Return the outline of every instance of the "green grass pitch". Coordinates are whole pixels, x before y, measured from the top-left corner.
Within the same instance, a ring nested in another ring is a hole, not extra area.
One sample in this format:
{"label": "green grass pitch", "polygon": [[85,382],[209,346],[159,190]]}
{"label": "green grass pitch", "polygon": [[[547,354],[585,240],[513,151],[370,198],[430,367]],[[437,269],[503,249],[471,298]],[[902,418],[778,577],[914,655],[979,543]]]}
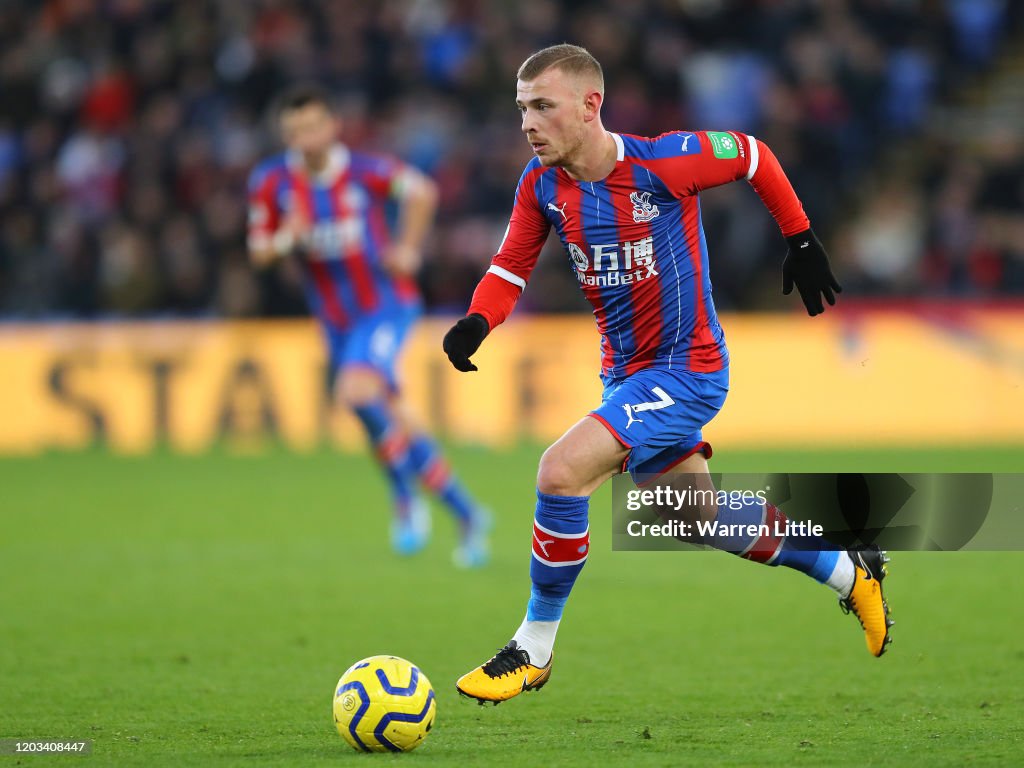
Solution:
{"label": "green grass pitch", "polygon": [[[404,760],[413,765],[715,765],[1009,765],[1024,762],[1024,611],[1018,594],[1024,557],[1019,553],[896,553],[886,589],[897,621],[893,647],[880,661],[868,656],[857,621],[841,614],[829,592],[796,572],[765,568],[718,553],[620,553],[610,551],[608,495],[604,488],[592,503],[592,555],[568,606],[548,687],[498,707],[480,707],[456,696],[453,681],[505,642],[525,609],[536,446],[504,452],[453,450],[453,462],[496,513],[493,565],[470,576],[449,566],[453,529],[443,514],[435,514],[435,539],[424,555],[399,561],[388,550],[386,494],[368,459],[333,454],[114,458],[96,452],[0,462],[0,737],[93,739],[92,757],[0,757],[3,765],[87,764],[128,766],[245,765],[317,766]],[[436,727],[422,749],[405,756],[364,756],[351,751],[335,732],[330,707],[335,682],[350,662],[382,652],[411,658],[429,676],[439,696]],[[1024,450],[1001,450],[758,454],[721,452],[715,470],[1018,471]]]}

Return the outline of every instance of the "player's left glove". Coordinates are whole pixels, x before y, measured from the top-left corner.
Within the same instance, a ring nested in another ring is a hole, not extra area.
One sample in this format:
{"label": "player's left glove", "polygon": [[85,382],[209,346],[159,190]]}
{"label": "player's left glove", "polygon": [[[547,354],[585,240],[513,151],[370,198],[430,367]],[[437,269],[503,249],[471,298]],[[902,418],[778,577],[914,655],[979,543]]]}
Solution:
{"label": "player's left glove", "polygon": [[790,295],[795,284],[810,316],[823,313],[822,294],[830,306],[835,304],[835,293],[841,293],[842,288],[832,273],[826,252],[811,228],[801,233],[786,238],[789,249],[782,268],[783,278],[783,295]]}
{"label": "player's left glove", "polygon": [[478,349],[484,339],[488,335],[490,328],[485,318],[481,315],[474,313],[458,321],[446,334],[443,341],[443,349],[453,366],[458,370],[464,372],[476,371],[479,369],[469,359]]}

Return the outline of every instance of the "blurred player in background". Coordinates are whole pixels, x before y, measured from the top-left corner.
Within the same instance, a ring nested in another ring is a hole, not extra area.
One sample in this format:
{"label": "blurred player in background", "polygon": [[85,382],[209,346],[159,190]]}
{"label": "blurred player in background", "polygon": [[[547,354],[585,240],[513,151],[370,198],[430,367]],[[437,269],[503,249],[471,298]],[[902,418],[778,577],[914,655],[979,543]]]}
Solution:
{"label": "blurred player in background", "polygon": [[[502,650],[458,681],[457,690],[480,701],[502,701],[545,684],[550,676],[554,639],[568,595],[589,554],[588,498],[605,480],[626,469],[639,481],[669,472],[690,474],[712,490],[707,461],[712,452],[700,431],[722,408],[728,389],[728,353],[712,300],[708,258],[697,197],[700,190],[743,179],[749,181],[778,224],[790,247],[782,268],[784,294],[796,286],[810,315],[820,314],[840,289],[800,202],[769,147],[754,138],[738,132],[680,131],[650,139],[606,132],[599,117],[604,95],[602,67],[584,48],[560,44],[534,53],[518,71],[517,99],[524,131],[535,155],[520,178],[509,226],[490,268],[476,289],[469,311],[445,336],[444,350],[459,371],[477,370],[470,359],[488,333],[507,318],[527,283],[551,226],[555,227],[593,310],[602,338],[603,402],[546,450],[539,464],[531,569],[532,589],[524,622]],[[831,587],[862,624],[869,652],[880,657],[888,643],[890,622],[881,589],[885,558],[878,549],[838,551],[816,536],[748,535],[766,522],[771,532],[787,519],[772,505],[754,499],[742,505],[709,505],[698,513],[724,527],[704,543],[758,562],[794,568]]]}
{"label": "blurred player in background", "polygon": [[[450,510],[459,524],[460,542],[454,553],[455,564],[469,568],[486,562],[488,517],[453,475],[435,442],[412,422],[401,407],[395,365],[402,344],[420,313],[420,301],[414,277],[420,263],[422,245],[435,215],[437,191],[433,182],[418,170],[395,159],[356,153],[339,141],[340,122],[325,91],[315,86],[300,86],[282,96],[279,109],[279,125],[287,150],[261,163],[250,176],[249,250],[252,262],[262,268],[294,254],[302,265],[308,303],[321,325],[327,343],[335,399],[353,410],[365,429],[389,483],[395,504],[391,543],[398,553],[408,555],[419,551],[429,538],[431,516],[417,489],[420,484],[434,493]],[[389,232],[388,204],[397,203],[397,226]]]}

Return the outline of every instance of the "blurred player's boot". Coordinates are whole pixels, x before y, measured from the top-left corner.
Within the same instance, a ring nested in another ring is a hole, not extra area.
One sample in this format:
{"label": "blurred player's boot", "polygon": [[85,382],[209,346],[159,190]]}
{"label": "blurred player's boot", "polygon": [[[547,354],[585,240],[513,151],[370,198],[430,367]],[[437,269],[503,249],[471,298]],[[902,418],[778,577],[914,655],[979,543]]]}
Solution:
{"label": "blurred player's boot", "polygon": [[431,526],[431,520],[430,511],[426,503],[420,498],[412,498],[404,515],[396,515],[392,523],[391,534],[392,547],[397,554],[405,556],[416,554],[425,547],[430,538]]}
{"label": "blurred player's boot", "polygon": [[462,534],[460,542],[453,552],[452,556],[453,562],[456,567],[467,569],[481,567],[489,561],[489,533],[492,527],[492,516],[488,511],[481,508],[475,508],[471,516],[469,522]]}
{"label": "blurred player's boot", "polygon": [[493,657],[489,661],[460,678],[457,682],[456,688],[460,694],[476,699],[479,703],[492,702],[496,705],[525,691],[538,690],[547,682],[550,676],[552,662],[549,658],[547,665],[543,667],[537,667],[531,664],[529,654],[518,646],[513,639]]}
{"label": "blurred player's boot", "polygon": [[881,657],[891,640],[889,629],[895,623],[889,616],[889,608],[883,596],[882,581],[887,574],[886,563],[890,561],[885,552],[875,546],[862,549],[851,549],[847,551],[854,563],[855,571],[855,578],[853,586],[848,596],[839,600],[840,606],[845,613],[854,613],[864,630],[867,647],[872,656]]}

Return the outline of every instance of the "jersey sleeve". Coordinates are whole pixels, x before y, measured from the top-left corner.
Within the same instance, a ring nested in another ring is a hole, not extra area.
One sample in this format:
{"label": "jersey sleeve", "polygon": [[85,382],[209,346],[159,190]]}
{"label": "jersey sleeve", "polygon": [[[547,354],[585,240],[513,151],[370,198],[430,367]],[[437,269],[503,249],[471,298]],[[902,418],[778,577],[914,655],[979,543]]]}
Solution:
{"label": "jersey sleeve", "polygon": [[691,135],[698,143],[691,148],[684,137],[675,157],[665,146],[675,147],[686,134],[671,134],[659,139],[659,157],[657,161],[659,174],[677,197],[693,195],[703,190],[743,179],[748,180],[786,236],[806,230],[810,225],[801,203],[772,151],[761,141],[740,132],[698,131]]}
{"label": "jersey sleeve", "polygon": [[752,139],[744,134],[736,132],[696,131],[691,134],[666,134],[658,139],[656,150],[658,173],[677,197],[694,195],[700,191],[743,179],[750,169],[753,158],[751,147]]}
{"label": "jersey sleeve", "polygon": [[370,192],[383,198],[396,198],[401,197],[404,186],[407,182],[408,177],[415,173],[409,165],[395,158],[382,156],[372,156],[367,158],[362,180]]}
{"label": "jersey sleeve", "polygon": [[550,223],[541,210],[535,190],[536,181],[543,169],[538,167],[528,167],[520,179],[510,220],[504,236],[487,272],[475,291],[468,314],[482,314],[492,330],[507,318],[526,285],[549,233]]}
{"label": "jersey sleeve", "polygon": [[248,189],[248,223],[247,232],[248,246],[250,250],[264,250],[271,247],[273,236],[280,223],[280,212],[277,207],[275,196],[276,174],[269,170],[256,168],[250,175]]}
{"label": "jersey sleeve", "polygon": [[753,163],[747,175],[751,185],[776,221],[782,233],[786,237],[803,232],[810,228],[809,220],[797,195],[774,154],[768,146],[759,140],[752,139],[752,146],[755,152]]}

